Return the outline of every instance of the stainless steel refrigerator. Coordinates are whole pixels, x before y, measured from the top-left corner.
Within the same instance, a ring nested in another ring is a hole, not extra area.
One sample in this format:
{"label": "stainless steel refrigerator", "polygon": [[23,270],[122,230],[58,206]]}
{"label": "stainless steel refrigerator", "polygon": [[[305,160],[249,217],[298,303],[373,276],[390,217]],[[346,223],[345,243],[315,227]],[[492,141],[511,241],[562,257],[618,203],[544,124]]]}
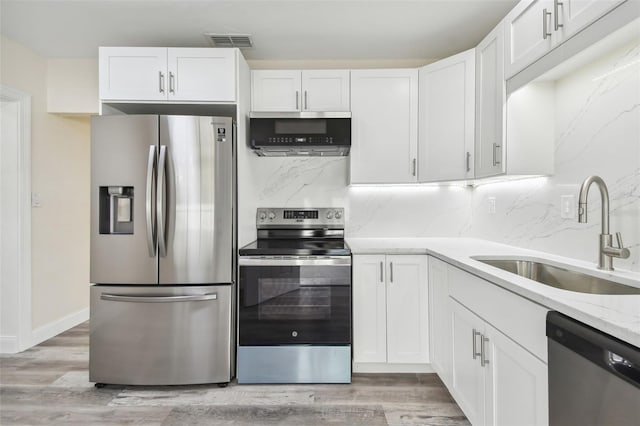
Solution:
{"label": "stainless steel refrigerator", "polygon": [[216,117],[139,115],[93,116],[91,124],[91,267],[90,340],[90,381],[103,384],[163,385],[230,382],[233,374],[235,341],[233,327],[235,297],[236,201],[234,125],[231,118]]}

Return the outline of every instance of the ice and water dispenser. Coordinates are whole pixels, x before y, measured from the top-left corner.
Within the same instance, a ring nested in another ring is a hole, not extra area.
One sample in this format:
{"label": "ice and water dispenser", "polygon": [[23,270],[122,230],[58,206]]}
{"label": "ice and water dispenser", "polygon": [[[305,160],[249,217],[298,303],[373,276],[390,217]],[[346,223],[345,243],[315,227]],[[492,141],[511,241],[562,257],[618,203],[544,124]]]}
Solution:
{"label": "ice and water dispenser", "polygon": [[99,189],[99,234],[133,234],[134,224],[133,218],[134,196],[133,186],[101,186]]}

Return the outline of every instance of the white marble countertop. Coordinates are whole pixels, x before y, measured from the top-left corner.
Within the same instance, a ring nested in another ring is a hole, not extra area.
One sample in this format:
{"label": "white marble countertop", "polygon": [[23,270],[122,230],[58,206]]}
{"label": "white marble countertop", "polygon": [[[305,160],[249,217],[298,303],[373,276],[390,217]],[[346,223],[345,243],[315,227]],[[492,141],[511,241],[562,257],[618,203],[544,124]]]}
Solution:
{"label": "white marble countertop", "polygon": [[485,264],[471,258],[475,256],[508,258],[513,257],[525,257],[565,267],[640,288],[640,274],[632,272],[619,270],[608,272],[601,271],[592,263],[478,239],[462,238],[346,238],[353,254],[429,254],[473,274],[548,308],[559,312],[632,344],[640,348],[640,295],[604,295],[580,293],[554,288]]}

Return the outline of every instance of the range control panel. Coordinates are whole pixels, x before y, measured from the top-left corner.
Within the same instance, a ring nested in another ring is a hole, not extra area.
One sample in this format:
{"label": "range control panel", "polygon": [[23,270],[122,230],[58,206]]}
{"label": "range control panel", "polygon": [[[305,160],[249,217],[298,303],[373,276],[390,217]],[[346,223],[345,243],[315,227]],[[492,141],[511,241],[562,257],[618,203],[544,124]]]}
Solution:
{"label": "range control panel", "polygon": [[311,227],[316,228],[321,227],[344,228],[344,208],[258,208],[256,218],[257,228],[265,227],[285,227],[306,228]]}

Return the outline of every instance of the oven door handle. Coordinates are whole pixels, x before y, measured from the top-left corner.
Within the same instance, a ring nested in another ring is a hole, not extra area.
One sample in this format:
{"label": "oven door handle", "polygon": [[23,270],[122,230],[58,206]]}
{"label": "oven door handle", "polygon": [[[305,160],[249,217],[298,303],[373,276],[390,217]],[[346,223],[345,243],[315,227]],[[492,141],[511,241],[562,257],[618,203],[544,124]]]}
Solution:
{"label": "oven door handle", "polygon": [[240,256],[239,261],[239,266],[327,266],[338,265],[351,266],[351,256],[333,257],[307,257],[303,258],[289,257],[246,257]]}

